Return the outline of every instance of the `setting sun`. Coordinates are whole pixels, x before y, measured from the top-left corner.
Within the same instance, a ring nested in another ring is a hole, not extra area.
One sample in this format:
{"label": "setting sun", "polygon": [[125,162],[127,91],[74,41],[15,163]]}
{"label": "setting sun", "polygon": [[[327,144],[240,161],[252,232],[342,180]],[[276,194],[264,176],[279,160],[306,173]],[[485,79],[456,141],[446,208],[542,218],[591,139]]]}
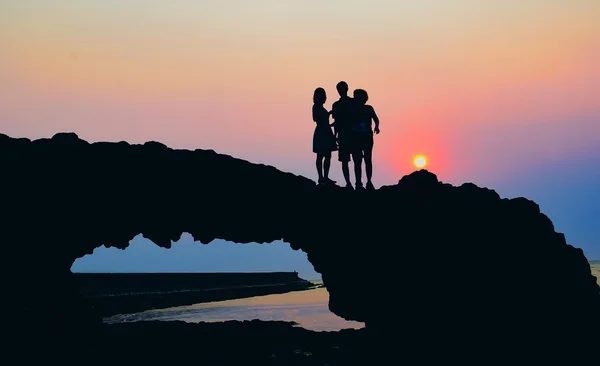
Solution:
{"label": "setting sun", "polygon": [[423,156],[420,155],[415,157],[413,162],[416,167],[419,168],[424,168],[427,163],[427,159]]}

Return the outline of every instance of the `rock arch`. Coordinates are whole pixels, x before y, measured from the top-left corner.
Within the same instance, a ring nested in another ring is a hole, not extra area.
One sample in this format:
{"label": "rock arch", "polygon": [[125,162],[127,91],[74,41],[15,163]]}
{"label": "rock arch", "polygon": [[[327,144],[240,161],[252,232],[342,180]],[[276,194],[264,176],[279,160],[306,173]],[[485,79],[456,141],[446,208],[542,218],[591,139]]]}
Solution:
{"label": "rock arch", "polygon": [[502,199],[496,192],[467,183],[457,187],[439,182],[435,174],[422,170],[403,177],[396,185],[383,187],[373,192],[348,192],[341,189],[319,190],[313,181],[260,164],[254,164],[208,150],[174,150],[154,141],[135,146],[124,142],[91,144],[70,133],[60,133],[50,139],[28,140],[0,135],[3,191],[7,195],[2,208],[4,218],[0,238],[7,259],[5,269],[10,277],[9,288],[15,300],[9,304],[20,329],[27,329],[22,320],[31,315],[30,301],[44,302],[50,317],[38,316],[29,319],[37,328],[54,330],[57,323],[88,329],[97,321],[80,302],[69,280],[71,262],[103,244],[123,248],[139,232],[160,246],[168,247],[186,231],[205,244],[216,238],[242,243],[265,243],[281,239],[306,252],[316,271],[320,272],[330,295],[330,309],[343,318],[364,322],[375,331],[393,329],[400,339],[417,344],[444,344],[459,347],[514,345],[531,338],[542,344],[559,341],[582,344],[594,338],[587,333],[592,324],[599,324],[600,291],[582,251],[568,244],[535,203],[524,198]]}

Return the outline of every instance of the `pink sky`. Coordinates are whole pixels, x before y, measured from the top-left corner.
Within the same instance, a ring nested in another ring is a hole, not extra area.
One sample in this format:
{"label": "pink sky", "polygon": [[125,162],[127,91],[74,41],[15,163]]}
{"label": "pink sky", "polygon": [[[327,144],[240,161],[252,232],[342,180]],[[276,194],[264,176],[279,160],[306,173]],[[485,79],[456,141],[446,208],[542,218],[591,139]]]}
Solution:
{"label": "pink sky", "polygon": [[[79,2],[19,0],[0,4],[0,132],[16,137],[45,138],[61,131],[73,131],[89,141],[126,141],[139,143],[154,139],[176,148],[206,148],[315,178],[311,141],[314,125],[310,116],[313,89],[322,85],[328,92],[327,108],[336,100],[335,83],[345,79],[352,88],[365,88],[381,119],[381,134],[375,137],[375,185],[391,184],[412,170],[412,157],[420,152],[429,157],[429,169],[449,182],[471,181],[489,183],[520,166],[526,166],[600,145],[600,2],[596,0],[550,1],[537,0],[485,1],[324,1],[166,1],[136,0]],[[338,164],[333,165],[334,178],[341,179]]]}

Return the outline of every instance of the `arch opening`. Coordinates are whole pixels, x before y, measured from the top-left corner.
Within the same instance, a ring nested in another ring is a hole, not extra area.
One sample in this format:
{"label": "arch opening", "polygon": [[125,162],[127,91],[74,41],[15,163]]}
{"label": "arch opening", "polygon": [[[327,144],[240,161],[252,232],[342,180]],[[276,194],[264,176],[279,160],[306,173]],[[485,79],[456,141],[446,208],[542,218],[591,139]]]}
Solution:
{"label": "arch opening", "polygon": [[329,294],[323,285],[321,276],[309,261],[306,253],[301,250],[295,250],[287,243],[281,240],[266,244],[253,243],[241,244],[223,240],[214,240],[209,245],[198,243],[190,233],[183,233],[178,241],[172,241],[169,248],[159,246],[140,234],[134,237],[124,249],[104,245],[96,248],[93,252],[75,260],[70,269],[78,280],[80,292],[103,317],[103,322],[109,324],[148,321],[184,321],[190,323],[206,322],[245,321],[255,320],[293,322],[296,326],[315,331],[338,331],[344,329],[361,329],[365,323],[345,320],[331,312],[328,307]]}

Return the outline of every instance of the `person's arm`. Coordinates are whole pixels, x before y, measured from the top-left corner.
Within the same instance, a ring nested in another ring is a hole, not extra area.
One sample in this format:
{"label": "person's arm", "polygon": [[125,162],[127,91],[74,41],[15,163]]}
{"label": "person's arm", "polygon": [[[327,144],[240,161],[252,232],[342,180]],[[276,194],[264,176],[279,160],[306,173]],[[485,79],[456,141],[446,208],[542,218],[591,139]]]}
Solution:
{"label": "person's arm", "polygon": [[338,134],[337,127],[335,119],[336,119],[335,114],[337,103],[338,102],[334,102],[332,105],[332,108],[330,112],[329,112],[332,117],[334,121],[331,125],[334,129],[334,135],[336,138],[337,140]]}
{"label": "person's arm", "polygon": [[371,107],[371,116],[373,120],[375,123],[375,129],[374,129],[376,134],[379,134],[380,130],[379,129],[379,122],[380,122],[378,117],[373,107]]}
{"label": "person's arm", "polygon": [[[332,115],[333,111],[334,110],[332,110],[328,112],[328,118],[329,120],[329,116]],[[333,127],[336,125],[335,122],[335,121],[333,122],[328,126]]]}
{"label": "person's arm", "polygon": [[312,110],[312,118],[315,123],[318,121],[318,115],[317,117],[316,112],[315,105],[313,105]]}
{"label": "person's arm", "polygon": [[332,104],[332,108],[330,112],[329,112],[333,119],[335,120],[336,118],[336,114],[337,104],[338,102],[337,101]]}

